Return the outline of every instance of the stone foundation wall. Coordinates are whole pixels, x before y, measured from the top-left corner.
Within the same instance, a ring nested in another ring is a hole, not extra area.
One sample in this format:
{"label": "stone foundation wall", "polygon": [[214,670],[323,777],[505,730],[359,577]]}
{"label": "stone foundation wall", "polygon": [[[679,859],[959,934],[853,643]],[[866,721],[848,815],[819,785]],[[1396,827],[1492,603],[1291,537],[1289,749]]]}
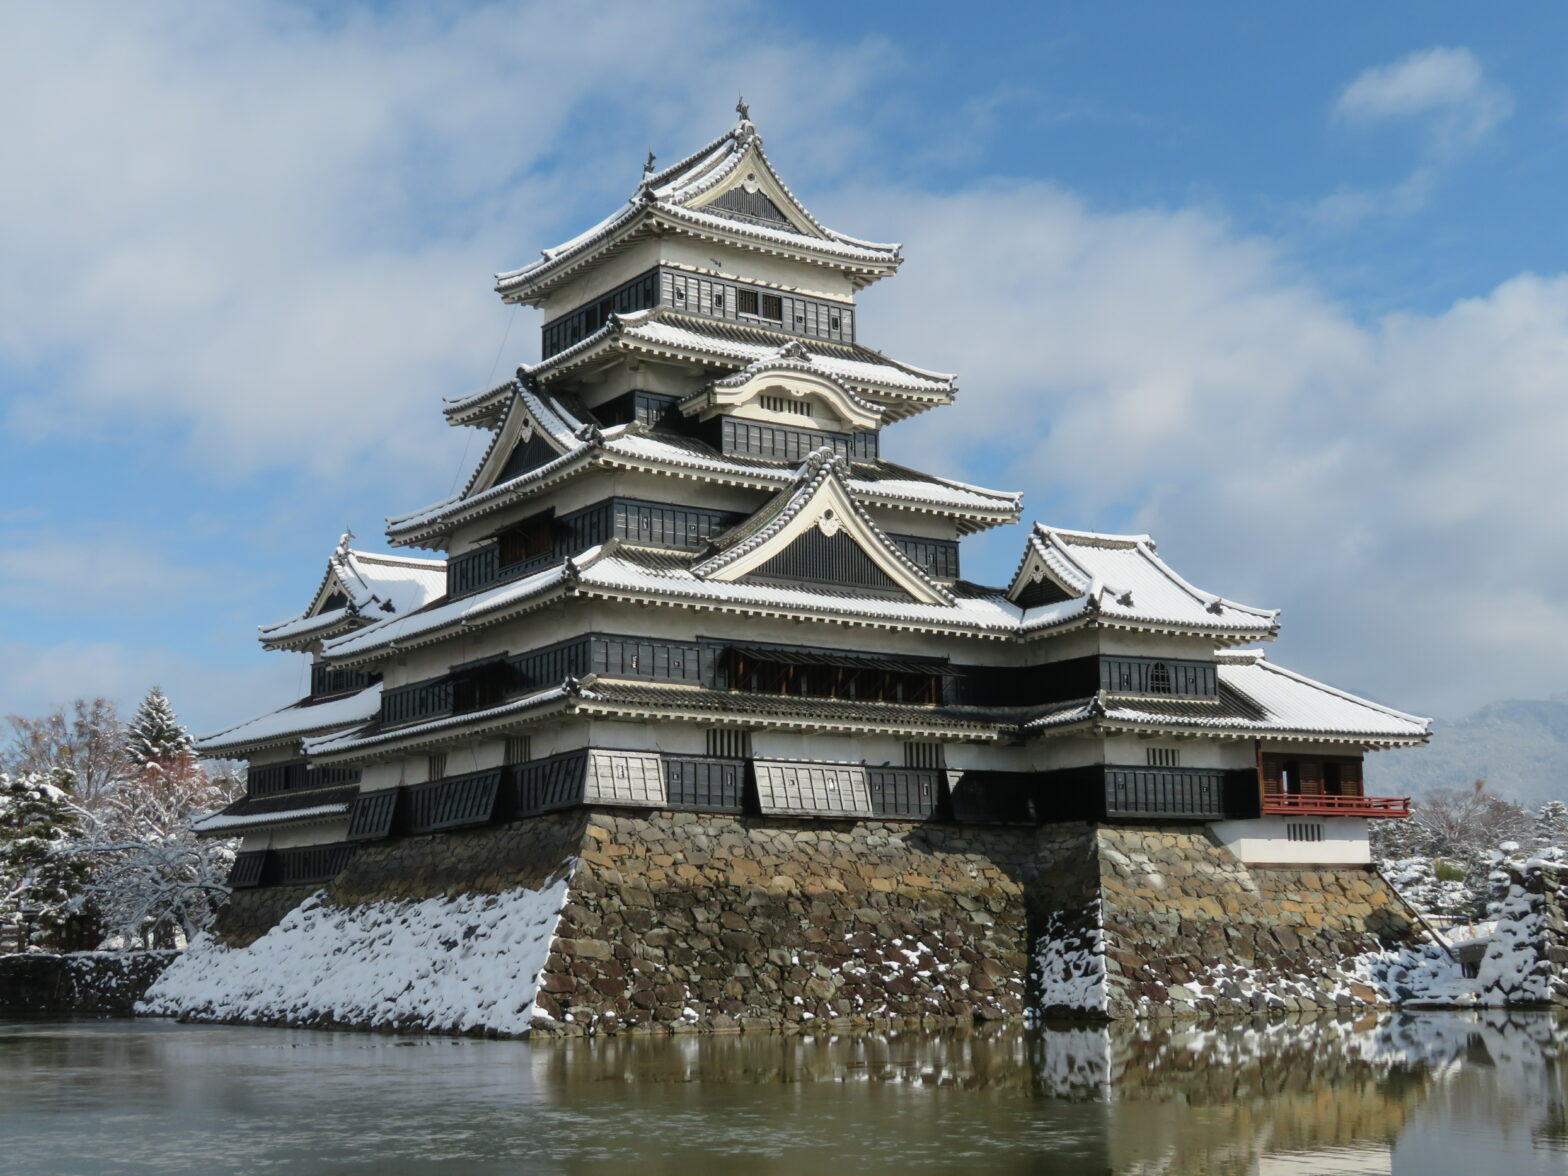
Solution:
{"label": "stone foundation wall", "polygon": [[[275,1022],[345,1024],[366,1010],[401,1005],[400,1027],[463,1027],[463,1031],[581,1033],[828,1027],[1019,1018],[1029,1012],[1094,1019],[1382,1004],[1385,994],[1346,979],[1344,960],[1413,942],[1418,931],[1380,877],[1363,869],[1249,869],[1198,826],[1111,827],[1077,823],[1028,828],[754,818],[713,814],[588,810],[505,826],[367,844],[327,887],[241,892],[219,922],[223,966],[275,992],[251,1002]],[[342,991],[326,1014],[296,1014],[309,995],[266,980],[280,968],[337,978],[347,963],[382,971],[382,960],[410,975],[376,975],[374,991]],[[401,948],[370,966],[346,957],[378,950],[386,927],[414,928],[461,911],[471,923],[432,937],[424,965]],[[474,988],[475,1016],[448,1000],[436,1014],[408,998],[434,970]],[[216,1016],[222,1002],[170,995],[199,989],[198,960],[186,960],[178,983],[159,992],[161,1010]],[[483,935],[511,935],[538,945],[539,957],[502,975],[494,962],[465,968],[458,957],[514,958]],[[335,910],[364,944],[324,946]],[[483,923],[487,896],[524,914]],[[244,1006],[222,1006],[226,1020],[255,1016]]]}
{"label": "stone foundation wall", "polygon": [[1382,994],[1343,973],[1346,961],[1418,943],[1424,936],[1411,911],[1378,873],[1367,867],[1248,867],[1199,827],[1103,827],[1098,835],[1108,1014],[1114,1017],[1172,1013],[1230,1013],[1269,1009],[1310,1010],[1383,1003]]}
{"label": "stone foundation wall", "polygon": [[0,956],[0,1016],[128,1016],[145,991],[169,965],[178,953],[171,951],[137,951],[120,953],[90,952],[61,955],[29,954]]}
{"label": "stone foundation wall", "polygon": [[1018,1017],[1025,1009],[1024,973],[1029,933],[1026,894],[1040,867],[1036,831],[873,822],[780,821],[701,814],[665,814],[655,817],[595,813],[541,985],[538,1028],[571,1031],[693,1026],[777,1029],[819,1021],[862,1025],[897,1019],[941,1020]]}

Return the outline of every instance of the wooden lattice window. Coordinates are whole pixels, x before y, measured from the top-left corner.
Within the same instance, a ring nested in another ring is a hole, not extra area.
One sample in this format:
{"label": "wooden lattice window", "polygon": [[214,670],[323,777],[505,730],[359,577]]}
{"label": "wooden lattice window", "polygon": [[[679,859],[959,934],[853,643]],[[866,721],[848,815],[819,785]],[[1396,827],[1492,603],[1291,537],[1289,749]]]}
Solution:
{"label": "wooden lattice window", "polygon": [[718,758],[750,758],[752,754],[751,735],[750,731],[727,729],[713,729],[706,732],[706,752],[709,757]]}
{"label": "wooden lattice window", "polygon": [[1169,667],[1164,662],[1157,662],[1150,668],[1148,681],[1150,692],[1154,694],[1172,694],[1172,680]]}
{"label": "wooden lattice window", "polygon": [[1158,747],[1148,747],[1146,751],[1146,761],[1148,766],[1161,767],[1175,767],[1180,765],[1180,752],[1178,748]]}
{"label": "wooden lattice window", "polygon": [[783,321],[783,303],[781,295],[763,294],[760,300],[761,305],[760,312],[761,317],[777,321]]}
{"label": "wooden lattice window", "polygon": [[505,745],[505,765],[512,766],[528,762],[532,759],[531,742],[531,737],[526,735],[507,737]]}
{"label": "wooden lattice window", "polygon": [[930,769],[938,769],[945,766],[944,745],[938,742],[910,741],[904,743],[904,766],[909,768]]}
{"label": "wooden lattice window", "polygon": [[737,309],[739,313],[755,315],[759,314],[759,296],[756,291],[748,290],[739,290],[737,294]]}
{"label": "wooden lattice window", "polygon": [[427,758],[427,779],[432,781],[441,779],[446,776],[448,756],[445,752],[431,754]]}

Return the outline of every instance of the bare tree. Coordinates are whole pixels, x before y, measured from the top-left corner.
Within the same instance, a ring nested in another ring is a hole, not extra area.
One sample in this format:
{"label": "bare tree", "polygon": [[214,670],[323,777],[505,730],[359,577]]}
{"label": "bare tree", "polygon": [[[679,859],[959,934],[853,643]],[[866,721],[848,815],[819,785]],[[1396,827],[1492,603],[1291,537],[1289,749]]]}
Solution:
{"label": "bare tree", "polygon": [[67,708],[36,718],[8,715],[5,720],[10,732],[0,747],[0,770],[14,777],[24,775],[46,775],[58,768],[68,769],[74,782],[73,794],[79,804],[90,805],[110,783],[126,774],[125,727],[112,701],[102,697],[90,699],[78,698]]}
{"label": "bare tree", "polygon": [[1504,841],[1526,841],[1532,837],[1535,822],[1532,814],[1522,806],[1487,792],[1484,781],[1477,781],[1473,789],[1439,789],[1426,794],[1414,808],[1411,820],[1427,835],[1431,857],[1460,860],[1488,854]]}

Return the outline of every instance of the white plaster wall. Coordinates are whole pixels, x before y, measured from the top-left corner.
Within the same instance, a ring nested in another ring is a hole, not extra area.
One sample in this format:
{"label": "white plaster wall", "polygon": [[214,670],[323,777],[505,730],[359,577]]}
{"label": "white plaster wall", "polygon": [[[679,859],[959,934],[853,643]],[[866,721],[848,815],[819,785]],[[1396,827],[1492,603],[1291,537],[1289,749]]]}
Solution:
{"label": "white plaster wall", "polygon": [[340,842],[346,837],[349,822],[346,816],[341,819],[288,826],[267,831],[264,842],[259,836],[257,845],[252,846],[250,837],[246,837],[245,849],[284,849]]}
{"label": "white plaster wall", "polygon": [[[1367,819],[1347,817],[1296,817],[1292,816],[1216,822],[1209,825],[1215,837],[1246,864],[1370,864],[1371,858]],[[1321,824],[1324,839],[1320,841],[1293,841],[1288,838],[1286,824]]]}
{"label": "white plaster wall", "polygon": [[394,787],[403,782],[404,768],[403,762],[401,758],[365,764],[361,768],[360,792],[369,792]]}
{"label": "white plaster wall", "polygon": [[605,749],[647,751],[687,755],[702,755],[706,753],[706,728],[694,724],[678,723],[657,723],[595,719],[586,725],[584,745]]}
{"label": "white plaster wall", "polygon": [[297,746],[291,743],[259,750],[245,760],[253,768],[298,759],[300,754]]}
{"label": "white plaster wall", "polygon": [[1179,766],[1230,770],[1255,767],[1256,762],[1253,741],[1249,740],[1221,740],[1201,738],[1146,738],[1135,735],[1115,735],[1104,739],[1106,762],[1124,766],[1141,766],[1147,764],[1147,750],[1152,747],[1177,749],[1180,757]]}

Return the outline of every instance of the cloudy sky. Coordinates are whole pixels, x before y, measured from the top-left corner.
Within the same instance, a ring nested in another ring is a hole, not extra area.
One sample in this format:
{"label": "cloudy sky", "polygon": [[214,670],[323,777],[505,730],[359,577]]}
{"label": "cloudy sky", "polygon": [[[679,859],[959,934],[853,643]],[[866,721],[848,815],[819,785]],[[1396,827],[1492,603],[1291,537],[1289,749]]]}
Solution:
{"label": "cloudy sky", "polygon": [[[1560,65],[1568,11],[1542,4],[1499,21],[1470,6],[1048,5],[648,3],[193,3],[9,5],[0,17],[0,415],[0,711],[37,712],[80,693],[134,700],[156,680],[197,731],[284,701],[301,680],[301,659],[259,651],[253,629],[303,608],[342,528],[378,546],[383,518],[445,496],[477,451],[472,434],[443,427],[438,404],[537,356],[538,312],[502,308],[490,280],[606,214],[632,190],[649,146],[670,161],[725,129],[743,89],[776,165],[812,209],[842,232],[905,243],[905,270],[862,296],[863,340],[917,364],[961,373],[961,407],[901,425],[884,442],[893,458],[1028,495],[1026,515],[1073,527],[1153,532],[1170,561],[1207,589],[1286,612],[1277,660],[1407,709],[1450,717],[1491,699],[1568,691],[1568,477],[1568,242],[1562,229],[1568,90]],[[1005,579],[1022,543],[1016,528],[965,545],[971,578]]]}

